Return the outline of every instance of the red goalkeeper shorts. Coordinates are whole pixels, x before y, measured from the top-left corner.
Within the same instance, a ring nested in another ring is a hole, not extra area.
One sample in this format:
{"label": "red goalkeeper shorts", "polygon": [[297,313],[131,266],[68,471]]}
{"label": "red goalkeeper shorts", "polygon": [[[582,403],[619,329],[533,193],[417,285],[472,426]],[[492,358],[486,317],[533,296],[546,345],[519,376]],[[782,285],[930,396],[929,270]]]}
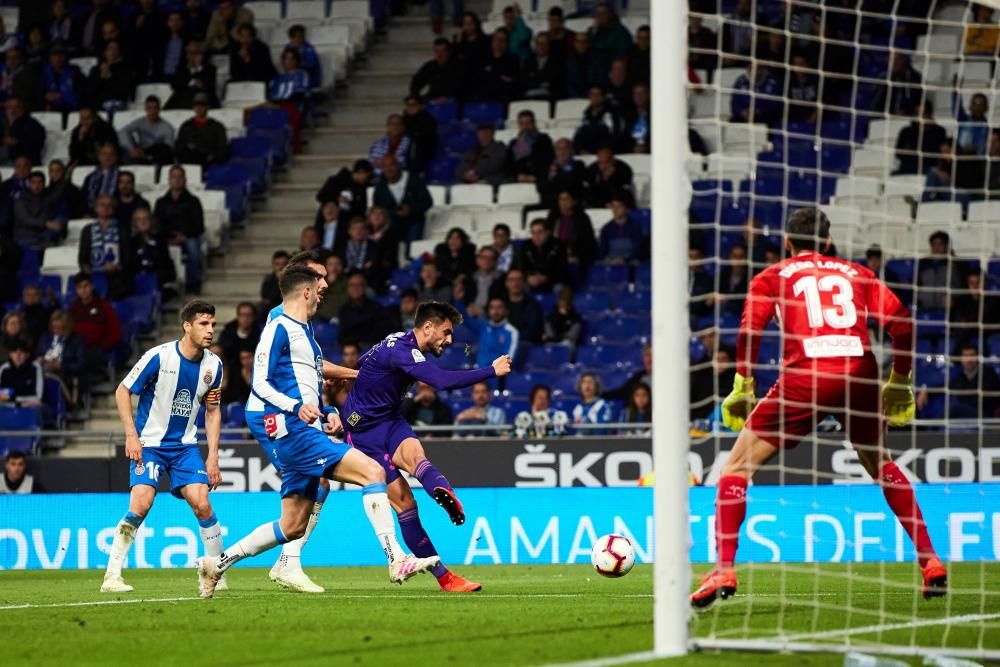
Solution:
{"label": "red goalkeeper shorts", "polygon": [[874,358],[869,354],[863,357],[842,359],[835,362],[827,361],[822,364],[806,364],[785,368],[780,377],[752,412],[745,427],[762,439],[777,447],[795,447],[803,437],[815,430],[818,423],[829,416],[834,416],[844,426],[847,438],[854,444],[874,445],[878,443],[883,426],[880,401],[879,372]]}

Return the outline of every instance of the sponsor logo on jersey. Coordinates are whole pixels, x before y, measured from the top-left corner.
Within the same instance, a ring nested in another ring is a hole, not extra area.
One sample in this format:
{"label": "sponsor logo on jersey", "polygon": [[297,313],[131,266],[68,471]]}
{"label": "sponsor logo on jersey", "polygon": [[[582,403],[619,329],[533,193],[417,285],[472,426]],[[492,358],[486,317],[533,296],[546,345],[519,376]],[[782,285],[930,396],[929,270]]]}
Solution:
{"label": "sponsor logo on jersey", "polygon": [[806,357],[811,358],[854,357],[860,357],[864,355],[864,347],[862,341],[856,336],[827,335],[803,339],[803,346]]}
{"label": "sponsor logo on jersey", "polygon": [[328,459],[324,457],[325,458],[321,458],[317,459],[316,463],[318,466],[322,466],[325,465],[325,464]]}
{"label": "sponsor logo on jersey", "polygon": [[267,353],[265,352],[261,352],[257,354],[256,359],[256,363],[259,364],[263,364],[266,362],[267,358]]}
{"label": "sponsor logo on jersey", "polygon": [[324,360],[322,354],[316,356],[315,360],[316,368],[318,376],[321,381],[323,380],[323,362]]}
{"label": "sponsor logo on jersey", "polygon": [[423,362],[427,359],[425,357],[419,349],[415,348],[411,350],[411,354],[414,362],[417,363]]}
{"label": "sponsor logo on jersey", "polygon": [[352,412],[347,421],[350,426],[355,426],[360,422],[361,416],[356,412]]}
{"label": "sponsor logo on jersey", "polygon": [[171,407],[171,416],[191,417],[192,409],[192,399],[190,391],[185,388],[176,394]]}

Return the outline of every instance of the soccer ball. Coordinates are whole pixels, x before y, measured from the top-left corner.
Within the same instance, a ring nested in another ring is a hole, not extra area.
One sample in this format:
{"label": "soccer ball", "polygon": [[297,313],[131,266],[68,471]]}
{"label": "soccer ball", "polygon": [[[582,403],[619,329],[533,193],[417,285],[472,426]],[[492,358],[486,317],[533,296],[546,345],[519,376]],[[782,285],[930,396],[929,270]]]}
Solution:
{"label": "soccer ball", "polygon": [[630,572],[635,563],[635,554],[631,542],[626,538],[620,535],[608,534],[599,538],[593,546],[591,557],[593,566],[598,573],[607,577],[616,578],[624,576]]}

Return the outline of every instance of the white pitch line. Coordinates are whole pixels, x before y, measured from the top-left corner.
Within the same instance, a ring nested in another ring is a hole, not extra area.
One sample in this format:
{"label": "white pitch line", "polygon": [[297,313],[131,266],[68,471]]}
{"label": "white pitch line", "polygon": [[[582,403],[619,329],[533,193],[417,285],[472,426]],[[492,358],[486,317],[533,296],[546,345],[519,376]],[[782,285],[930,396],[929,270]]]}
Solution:
{"label": "white pitch line", "polygon": [[567,663],[554,663],[540,666],[542,667],[612,667],[625,664],[647,662],[655,659],[669,657],[667,656],[660,656],[651,651],[634,653]]}
{"label": "white pitch line", "polygon": [[907,622],[873,625],[837,630],[773,637],[764,641],[785,642],[792,642],[802,640],[812,640],[873,633],[933,626],[942,624],[951,625],[1000,619],[1000,613],[991,613],[989,614],[972,614],[932,619],[926,619]]}
{"label": "white pitch line", "polygon": [[134,599],[112,600],[102,600],[66,603],[38,604],[31,604],[31,603],[15,605],[0,606],[0,611],[22,609],[57,608],[111,605],[147,603],[159,603],[200,600],[200,597],[175,597],[171,598]]}

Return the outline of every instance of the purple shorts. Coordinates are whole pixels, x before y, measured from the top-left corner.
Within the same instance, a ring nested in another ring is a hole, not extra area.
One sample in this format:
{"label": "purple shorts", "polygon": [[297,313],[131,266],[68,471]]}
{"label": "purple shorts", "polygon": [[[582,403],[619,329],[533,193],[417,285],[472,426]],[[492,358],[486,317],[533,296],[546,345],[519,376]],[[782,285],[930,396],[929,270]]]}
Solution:
{"label": "purple shorts", "polygon": [[411,426],[404,419],[398,418],[390,421],[383,422],[366,429],[358,430],[348,427],[346,442],[383,466],[385,472],[387,485],[400,477],[400,473],[392,463],[392,459],[400,444],[408,438],[417,438]]}

